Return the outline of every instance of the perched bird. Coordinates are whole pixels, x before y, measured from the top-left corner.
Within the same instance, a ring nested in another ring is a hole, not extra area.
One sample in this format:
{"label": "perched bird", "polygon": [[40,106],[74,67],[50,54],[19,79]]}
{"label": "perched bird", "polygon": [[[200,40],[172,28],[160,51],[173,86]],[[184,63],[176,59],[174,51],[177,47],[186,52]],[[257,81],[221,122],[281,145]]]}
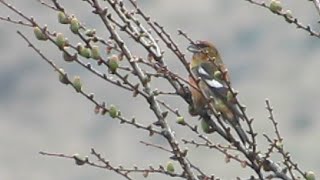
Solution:
{"label": "perched bird", "polygon": [[192,44],[187,49],[194,54],[190,63],[190,70],[193,76],[189,76],[189,81],[192,86],[190,88],[192,96],[192,101],[193,103],[192,108],[191,115],[202,115],[208,112],[208,105],[211,104],[215,110],[221,114],[223,119],[227,121],[236,131],[240,138],[243,143],[249,142],[245,132],[241,127],[239,121],[242,115],[237,107],[235,103],[235,99],[232,94],[229,90],[226,83],[229,82],[230,78],[226,68],[222,60],[218,51],[213,44],[206,41],[197,41],[196,43]]}

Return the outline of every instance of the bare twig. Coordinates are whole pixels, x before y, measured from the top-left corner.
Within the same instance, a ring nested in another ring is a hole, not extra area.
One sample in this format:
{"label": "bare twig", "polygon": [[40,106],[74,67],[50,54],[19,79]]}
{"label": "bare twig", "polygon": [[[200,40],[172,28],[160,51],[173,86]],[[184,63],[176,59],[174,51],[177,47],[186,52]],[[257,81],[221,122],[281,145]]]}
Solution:
{"label": "bare twig", "polygon": [[[29,47],[30,47],[44,60],[56,71],[62,76],[66,77],[64,78],[66,84],[69,84],[75,89],[82,95],[88,99],[90,101],[96,106],[100,108],[102,112],[107,112],[110,110],[105,107],[105,103],[100,103],[93,98],[95,97],[91,94],[89,94],[85,93],[82,89],[76,89],[76,88],[72,82],[67,78],[67,75],[62,72],[54,63],[54,62],[49,59],[43,54],[42,54],[40,50],[35,47],[28,39],[28,38],[19,31],[17,33],[27,42]],[[130,125],[134,126],[139,129],[142,129],[149,132],[150,135],[157,134],[162,135],[162,132],[158,131],[153,129],[152,126],[145,126],[136,122],[135,118],[134,118],[131,120],[129,120],[123,117],[118,115],[116,118],[120,120],[120,123],[130,124]]]}
{"label": "bare twig", "polygon": [[[115,173],[120,175],[126,179],[129,180],[133,180],[132,178],[128,176],[127,172],[122,171],[118,168],[114,167],[110,162],[104,161],[103,160],[104,164],[102,165],[98,164],[94,162],[90,161],[88,157],[83,158],[78,155],[79,154],[71,155],[67,155],[60,153],[52,153],[41,151],[38,153],[45,156],[53,157],[57,157],[69,159],[74,159],[76,164],[80,166],[81,165],[89,165],[89,166],[98,168],[105,169],[115,172]],[[95,152],[94,149],[93,152]]]}
{"label": "bare twig", "polygon": [[15,24],[16,24],[29,27],[33,27],[33,25],[31,24],[29,24],[20,20],[15,20],[11,19],[8,15],[8,17],[0,17],[0,20]]}
{"label": "bare twig", "polygon": [[[310,25],[305,25],[298,20],[298,19],[293,17],[289,17],[286,13],[287,12],[279,11],[274,14],[276,14],[283,17],[288,23],[290,23],[295,24],[298,29],[301,29],[307,32],[312,36],[314,36],[318,38],[320,38],[320,33],[317,32],[310,27]],[[270,7],[264,2],[260,2],[253,0],[244,0],[250,3],[266,9],[270,10]]]}
{"label": "bare twig", "polygon": [[151,90],[150,83],[146,81],[146,77],[145,73],[141,70],[140,66],[134,61],[133,62],[133,57],[131,53],[111,24],[106,17],[107,13],[107,9],[102,9],[100,5],[97,0],[92,0],[93,6],[95,9],[95,13],[97,13],[110,33],[112,38],[116,42],[131,66],[134,70],[141,83],[144,87],[144,91],[148,94],[148,100],[151,109],[152,109],[158,120],[157,124],[162,128],[164,132],[164,136],[167,140],[176,155],[179,162],[182,168],[185,172],[187,176],[190,180],[196,180],[198,179],[191,170],[189,164],[184,156],[183,156],[177,141],[176,140],[171,129],[167,123],[165,117],[160,108],[156,100],[156,97],[152,94]]}
{"label": "bare twig", "polygon": [[313,0],[315,6],[317,10],[317,11],[319,14],[320,16],[320,1],[318,0]]}

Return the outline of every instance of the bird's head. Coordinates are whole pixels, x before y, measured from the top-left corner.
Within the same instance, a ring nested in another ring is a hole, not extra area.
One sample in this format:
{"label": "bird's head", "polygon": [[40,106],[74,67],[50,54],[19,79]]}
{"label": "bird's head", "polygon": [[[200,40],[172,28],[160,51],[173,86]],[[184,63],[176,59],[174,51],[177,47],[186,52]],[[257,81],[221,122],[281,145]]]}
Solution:
{"label": "bird's head", "polygon": [[193,56],[193,60],[200,61],[215,61],[216,59],[220,59],[220,56],[218,51],[215,46],[211,43],[206,41],[196,41],[196,42],[191,44],[187,49],[194,54]]}

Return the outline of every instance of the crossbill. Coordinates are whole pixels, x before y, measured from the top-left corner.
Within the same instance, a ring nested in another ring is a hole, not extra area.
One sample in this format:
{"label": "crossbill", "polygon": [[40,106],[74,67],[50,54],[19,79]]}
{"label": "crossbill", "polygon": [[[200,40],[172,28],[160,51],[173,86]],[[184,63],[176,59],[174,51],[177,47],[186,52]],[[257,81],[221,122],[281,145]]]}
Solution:
{"label": "crossbill", "polygon": [[236,131],[240,138],[243,143],[249,142],[246,134],[242,128],[241,128],[239,119],[243,117],[236,105],[236,101],[232,94],[229,90],[226,83],[230,81],[230,77],[218,51],[213,44],[206,41],[197,41],[196,43],[192,44],[187,49],[194,54],[190,63],[190,70],[193,76],[189,76],[189,81],[192,87],[190,87],[192,98],[192,105],[193,113],[190,115],[201,115],[204,113],[208,112],[208,105],[211,104],[215,111],[220,113],[223,119],[227,121]]}

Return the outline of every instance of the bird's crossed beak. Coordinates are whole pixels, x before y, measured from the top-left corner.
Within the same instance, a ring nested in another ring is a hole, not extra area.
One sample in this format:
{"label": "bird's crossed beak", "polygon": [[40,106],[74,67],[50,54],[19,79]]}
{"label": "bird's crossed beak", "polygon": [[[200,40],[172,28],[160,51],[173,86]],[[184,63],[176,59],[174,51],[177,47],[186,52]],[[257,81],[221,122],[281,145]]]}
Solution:
{"label": "bird's crossed beak", "polygon": [[201,49],[197,46],[198,45],[193,43],[189,45],[187,49],[189,51],[193,53],[197,53],[201,52]]}

